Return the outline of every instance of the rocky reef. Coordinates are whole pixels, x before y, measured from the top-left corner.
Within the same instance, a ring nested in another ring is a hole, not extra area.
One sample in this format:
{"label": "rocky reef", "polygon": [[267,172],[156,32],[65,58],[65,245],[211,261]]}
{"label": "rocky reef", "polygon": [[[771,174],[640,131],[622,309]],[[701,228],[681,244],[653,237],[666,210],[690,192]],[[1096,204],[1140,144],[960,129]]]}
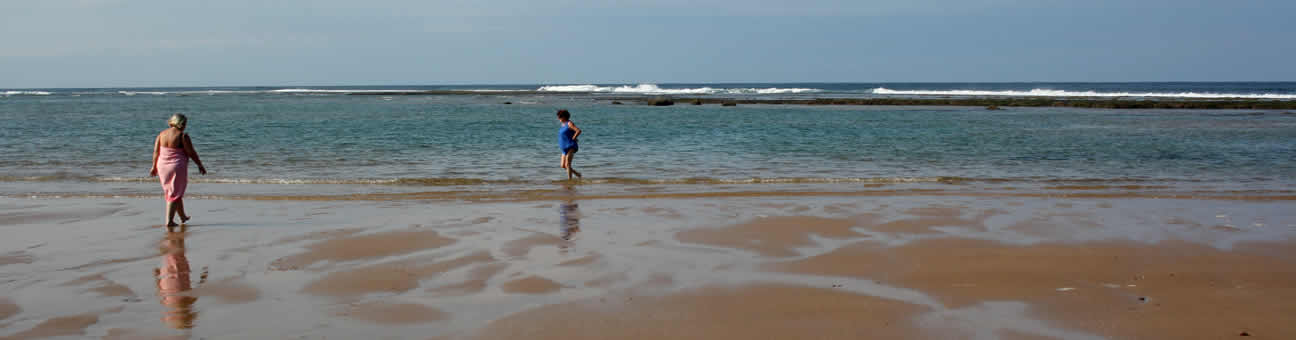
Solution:
{"label": "rocky reef", "polygon": [[[669,98],[652,98],[645,101],[646,105],[659,106],[669,106],[674,105],[674,101]],[[694,102],[698,102],[700,106],[701,100],[699,99],[695,99]]]}
{"label": "rocky reef", "polygon": [[1008,107],[1062,107],[1120,109],[1247,109],[1270,110],[1296,110],[1296,101],[1270,100],[1148,100],[1116,99],[1106,100],[1086,98],[899,98],[826,98],[804,99],[762,99],[711,97],[683,98],[660,98],[626,97],[614,100],[636,101],[659,106],[673,105],[675,101],[706,104],[721,104],[725,106],[733,106],[739,104],[825,105],[917,106],[978,106],[993,110]]}

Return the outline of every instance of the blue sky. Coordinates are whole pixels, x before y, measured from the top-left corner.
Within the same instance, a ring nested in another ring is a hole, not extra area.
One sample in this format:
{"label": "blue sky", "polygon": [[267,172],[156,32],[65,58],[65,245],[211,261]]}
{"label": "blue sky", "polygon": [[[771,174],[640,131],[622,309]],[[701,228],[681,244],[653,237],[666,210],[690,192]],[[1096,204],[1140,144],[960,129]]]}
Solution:
{"label": "blue sky", "polygon": [[733,0],[589,1],[377,1],[297,0],[261,1],[48,0],[0,1],[0,88],[151,86],[513,84],[726,82],[1163,81],[1296,81],[1296,1],[1055,1],[965,0],[961,1]]}

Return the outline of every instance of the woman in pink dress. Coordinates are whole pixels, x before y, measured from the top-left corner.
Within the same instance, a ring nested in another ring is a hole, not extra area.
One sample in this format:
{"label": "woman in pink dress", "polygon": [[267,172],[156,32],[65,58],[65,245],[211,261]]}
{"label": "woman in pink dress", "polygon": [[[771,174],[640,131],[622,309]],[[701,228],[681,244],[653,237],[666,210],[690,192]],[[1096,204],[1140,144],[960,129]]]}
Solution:
{"label": "woman in pink dress", "polygon": [[186,222],[191,217],[184,212],[183,197],[187,184],[187,164],[191,158],[199,168],[199,172],[204,175],[207,173],[195,150],[189,137],[184,131],[188,119],[183,114],[175,114],[168,121],[170,127],[159,134],[155,140],[152,167],[150,171],[150,176],[158,176],[164,191],[164,197],[166,204],[164,221],[166,226],[171,227],[178,225],[174,222],[174,217],[178,211],[182,223]]}

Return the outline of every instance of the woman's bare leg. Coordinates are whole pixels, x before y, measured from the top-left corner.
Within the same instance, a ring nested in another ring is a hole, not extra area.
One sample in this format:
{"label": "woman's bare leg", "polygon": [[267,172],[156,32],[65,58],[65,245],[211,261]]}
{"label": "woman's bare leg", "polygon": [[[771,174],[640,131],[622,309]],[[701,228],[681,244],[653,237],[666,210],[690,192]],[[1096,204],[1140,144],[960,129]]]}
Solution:
{"label": "woman's bare leg", "polygon": [[565,153],[560,156],[560,168],[566,169],[567,168],[568,160],[568,155],[569,154]]}
{"label": "woman's bare leg", "polygon": [[165,226],[170,227],[177,226],[177,224],[173,222],[174,216],[176,212],[176,202],[166,202],[165,209]]}
{"label": "woman's bare leg", "polygon": [[179,199],[175,203],[177,207],[177,212],[182,224],[188,221],[191,217],[185,213],[183,199]]}

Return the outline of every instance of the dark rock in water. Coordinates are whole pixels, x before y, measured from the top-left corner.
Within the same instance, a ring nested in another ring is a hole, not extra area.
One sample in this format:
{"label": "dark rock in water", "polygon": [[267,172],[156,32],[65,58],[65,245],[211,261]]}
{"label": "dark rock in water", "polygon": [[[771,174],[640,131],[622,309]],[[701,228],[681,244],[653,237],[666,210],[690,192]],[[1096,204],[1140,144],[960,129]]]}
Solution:
{"label": "dark rock in water", "polygon": [[623,103],[619,101],[612,101],[611,104],[614,105],[622,105]]}
{"label": "dark rock in water", "polygon": [[513,103],[511,102],[507,101],[502,103],[505,105],[510,105]]}
{"label": "dark rock in water", "polygon": [[703,104],[701,100],[699,99],[694,99],[691,104],[694,105],[701,105]]}
{"label": "dark rock in water", "polygon": [[1239,336],[1250,336],[1250,334],[1249,333],[1244,331],[1239,334]]}
{"label": "dark rock in water", "polygon": [[726,102],[722,103],[722,106],[737,106],[737,103],[735,102]]}
{"label": "dark rock in water", "polygon": [[986,110],[1001,110],[1001,108],[999,106],[995,105],[991,105],[986,107]]}
{"label": "dark rock in water", "polygon": [[646,103],[653,106],[669,106],[674,105],[674,101],[668,98],[656,98],[652,99],[649,99]]}

